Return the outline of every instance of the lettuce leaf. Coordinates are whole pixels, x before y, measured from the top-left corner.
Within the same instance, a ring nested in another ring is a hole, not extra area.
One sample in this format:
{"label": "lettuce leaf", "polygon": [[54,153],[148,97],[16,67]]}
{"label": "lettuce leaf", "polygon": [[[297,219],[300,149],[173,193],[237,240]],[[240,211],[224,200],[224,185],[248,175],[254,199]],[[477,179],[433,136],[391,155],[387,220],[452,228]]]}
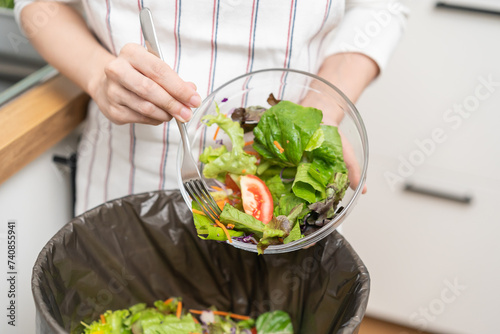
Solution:
{"label": "lettuce leaf", "polygon": [[274,176],[267,180],[265,182],[273,198],[273,203],[279,203],[279,200],[286,192],[285,186],[282,181],[279,175],[274,175]]}
{"label": "lettuce leaf", "polygon": [[323,200],[309,205],[309,208],[317,214],[316,221],[324,221],[333,218],[335,214],[338,205],[344,196],[345,192],[349,185],[348,175],[343,173],[336,173],[332,181],[328,186],[326,191],[327,197]]}
{"label": "lettuce leaf", "polygon": [[214,148],[210,146],[206,147],[204,151],[200,156],[199,159],[202,163],[207,164],[211,163],[212,162],[223,154],[227,152],[229,152],[228,151],[225,145],[223,145],[218,148]]}
{"label": "lettuce leaf", "polygon": [[220,216],[220,221],[226,225],[229,224],[234,224],[234,230],[241,231],[249,233],[253,233],[257,238],[262,238],[266,225],[257,219],[252,216],[241,211],[228,204],[227,203],[224,207]]}
{"label": "lettuce leaf", "polygon": [[143,324],[143,334],[177,334],[196,333],[194,332],[202,333],[202,328],[200,324],[195,323],[194,318],[190,314],[183,316],[179,319],[174,315],[170,315],[164,316],[161,323],[149,324]]}
{"label": "lettuce leaf", "polygon": [[[222,228],[215,226],[211,220],[207,216],[197,213],[193,213],[193,218],[195,226],[197,231],[198,237],[204,240],[226,241],[227,239],[226,235]],[[243,236],[244,232],[239,230],[231,229],[227,230],[231,237],[236,237]],[[199,210],[198,204],[193,203],[193,208],[197,208]],[[240,210],[234,209],[238,211]]]}
{"label": "lettuce leaf", "polygon": [[[284,243],[284,239],[288,237],[295,226],[298,225],[297,219],[301,213],[304,205],[301,203],[293,208],[288,216],[282,215],[273,218],[265,227],[262,239],[260,239],[257,246],[258,254],[263,254],[264,251],[269,245],[280,244]],[[296,238],[296,234],[295,234],[288,242],[292,241],[291,239]],[[299,235],[300,233],[300,227],[299,229]]]}
{"label": "lettuce leaf", "polygon": [[321,129],[324,135],[324,139],[320,146],[312,151],[312,155],[310,161],[313,161],[317,159],[321,159],[322,160],[329,165],[333,172],[340,172],[344,173],[347,172],[343,157],[343,148],[341,138],[337,127],[333,126],[325,125],[321,125]]}
{"label": "lettuce leaf", "polygon": [[296,221],[293,227],[288,236],[284,239],[283,243],[286,244],[300,239],[304,237],[301,232],[301,223],[300,225],[299,221]]}
{"label": "lettuce leaf", "polygon": [[304,107],[288,101],[281,101],[267,110],[262,116],[256,128],[254,128],[254,149],[265,159],[269,159],[281,166],[297,166],[301,161],[304,151],[313,135],[317,130],[322,119],[322,112],[317,109],[309,107]]}
{"label": "lettuce leaf", "polygon": [[292,322],[290,317],[287,312],[281,311],[273,311],[262,314],[258,317],[256,321],[256,328],[258,334],[293,334],[293,327]]}
{"label": "lettuce leaf", "polygon": [[282,215],[288,216],[294,208],[298,205],[304,203],[305,205],[306,201],[305,200],[296,196],[292,193],[291,192],[282,196],[279,201],[279,205],[276,207],[274,212],[275,216]]}
{"label": "lettuce leaf", "polygon": [[242,175],[243,174],[255,174],[257,169],[256,162],[256,157],[243,151],[244,143],[243,131],[238,122],[231,121],[231,119],[220,113],[218,106],[216,105],[217,115],[206,115],[201,119],[206,121],[208,127],[216,123],[230,138],[232,142],[232,150],[228,151],[220,148],[216,149],[211,148],[210,146],[206,147],[200,158],[205,165],[203,173],[206,178],[216,178],[220,175],[228,172],[234,174]]}
{"label": "lettuce leaf", "polygon": [[326,197],[325,186],[310,175],[309,171],[311,167],[311,163],[301,163],[298,167],[294,182],[292,188],[293,192],[297,197],[301,198],[310,203],[314,203],[323,199]]}

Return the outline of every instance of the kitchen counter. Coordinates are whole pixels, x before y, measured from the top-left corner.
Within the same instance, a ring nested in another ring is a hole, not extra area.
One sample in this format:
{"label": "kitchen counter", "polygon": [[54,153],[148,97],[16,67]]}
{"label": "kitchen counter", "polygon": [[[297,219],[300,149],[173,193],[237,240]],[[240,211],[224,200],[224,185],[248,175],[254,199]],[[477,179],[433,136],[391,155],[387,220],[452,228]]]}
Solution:
{"label": "kitchen counter", "polygon": [[86,115],[86,108],[89,98],[81,89],[61,74],[58,74],[48,80],[28,90],[11,101],[0,107],[0,162],[0,184],[2,183],[45,151],[65,137],[77,127],[84,119]]}

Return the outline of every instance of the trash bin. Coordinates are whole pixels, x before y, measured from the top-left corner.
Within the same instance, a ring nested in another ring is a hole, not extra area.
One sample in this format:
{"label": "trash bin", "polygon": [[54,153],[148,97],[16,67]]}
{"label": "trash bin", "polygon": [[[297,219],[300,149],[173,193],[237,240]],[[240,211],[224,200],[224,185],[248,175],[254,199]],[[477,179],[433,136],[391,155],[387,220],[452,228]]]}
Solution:
{"label": "trash bin", "polygon": [[339,234],[335,232],[308,249],[277,255],[261,255],[241,250],[219,242],[202,240],[197,237],[190,212],[178,190],[129,196],[106,203],[87,212],[68,223],[48,242],[39,255],[33,269],[32,288],[37,311],[37,333],[81,333],[83,327],[80,321],[90,323],[108,309],[123,309],[141,301],[151,305],[155,300],[178,296],[183,297],[183,304],[189,308],[204,308],[213,305],[222,310],[255,316],[267,311],[280,309],[290,313],[296,333],[357,333],[367,305],[370,279],[366,268],[347,241]]}

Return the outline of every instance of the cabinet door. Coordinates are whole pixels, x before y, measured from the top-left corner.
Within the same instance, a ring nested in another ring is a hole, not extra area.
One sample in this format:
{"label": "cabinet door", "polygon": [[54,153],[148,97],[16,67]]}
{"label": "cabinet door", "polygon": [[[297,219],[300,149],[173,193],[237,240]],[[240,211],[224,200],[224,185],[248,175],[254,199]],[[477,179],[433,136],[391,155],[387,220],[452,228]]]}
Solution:
{"label": "cabinet door", "polygon": [[434,8],[435,1],[423,0],[410,2],[411,12],[406,32],[387,68],[365,92],[357,106],[367,126],[371,153],[397,158],[390,170],[397,168],[400,160],[412,160],[415,170],[431,165],[444,169],[463,172],[474,177],[486,177],[494,181],[500,181],[500,100],[500,25],[498,17]]}
{"label": "cabinet door", "polygon": [[[500,86],[499,45],[500,28],[499,17],[433,8],[436,1],[422,0],[409,3],[411,11],[407,31],[387,69],[367,90],[357,105],[367,127],[370,149],[368,193],[360,198],[358,205],[343,225],[343,232],[366,264],[371,273],[372,283],[368,313],[419,328],[447,333],[500,333],[498,314],[500,271],[500,215]],[[403,191],[406,183],[457,198],[472,197],[468,204]]]}
{"label": "cabinet door", "polygon": [[[452,188],[448,186],[457,181],[455,191],[464,185],[472,199],[468,204],[408,192],[400,188],[392,190],[381,175],[393,164],[390,157],[374,156],[369,171],[368,193],[360,199],[355,209],[343,225],[343,233],[366,264],[372,280],[368,314],[380,317],[417,328],[448,333],[499,333],[498,304],[500,297],[500,243],[498,239],[500,232],[499,203],[500,191],[477,185],[464,175],[457,173],[453,182],[445,184],[436,182],[432,189],[447,193]],[[416,185],[428,187],[422,181],[413,179]]]}

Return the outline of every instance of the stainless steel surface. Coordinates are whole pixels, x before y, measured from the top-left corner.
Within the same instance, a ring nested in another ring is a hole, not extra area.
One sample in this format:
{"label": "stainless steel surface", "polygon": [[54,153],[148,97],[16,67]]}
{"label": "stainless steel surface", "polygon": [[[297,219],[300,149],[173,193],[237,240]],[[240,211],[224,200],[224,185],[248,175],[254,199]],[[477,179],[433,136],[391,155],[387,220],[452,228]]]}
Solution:
{"label": "stainless steel surface", "polygon": [[5,90],[0,90],[0,106],[10,101],[24,92],[33,87],[46,81],[54,76],[58,73],[56,69],[47,64],[46,66],[33,73],[22,80],[15,83],[11,83]]}
{"label": "stainless steel surface", "polygon": [[[205,183],[201,177],[200,173],[192,154],[186,129],[186,125],[178,120],[176,120],[182,139],[184,152],[181,173],[184,187],[192,199],[196,201],[204,213],[213,221],[217,221],[220,215],[221,211],[214,199],[212,197]],[[140,17],[141,25],[148,51],[157,56],[163,60],[162,52],[159,46],[151,12],[148,8],[143,8],[140,13]]]}
{"label": "stainless steel surface", "polygon": [[29,63],[35,66],[42,66],[46,63],[43,59],[33,47],[21,31],[16,23],[13,10],[4,8],[0,8],[0,60],[4,60],[7,58],[24,63]]}
{"label": "stainless steel surface", "polygon": [[16,23],[13,10],[0,7],[0,105],[4,104],[22,93],[36,84],[46,79],[48,74],[55,70],[48,66],[44,60],[31,45],[29,41],[23,34]]}

